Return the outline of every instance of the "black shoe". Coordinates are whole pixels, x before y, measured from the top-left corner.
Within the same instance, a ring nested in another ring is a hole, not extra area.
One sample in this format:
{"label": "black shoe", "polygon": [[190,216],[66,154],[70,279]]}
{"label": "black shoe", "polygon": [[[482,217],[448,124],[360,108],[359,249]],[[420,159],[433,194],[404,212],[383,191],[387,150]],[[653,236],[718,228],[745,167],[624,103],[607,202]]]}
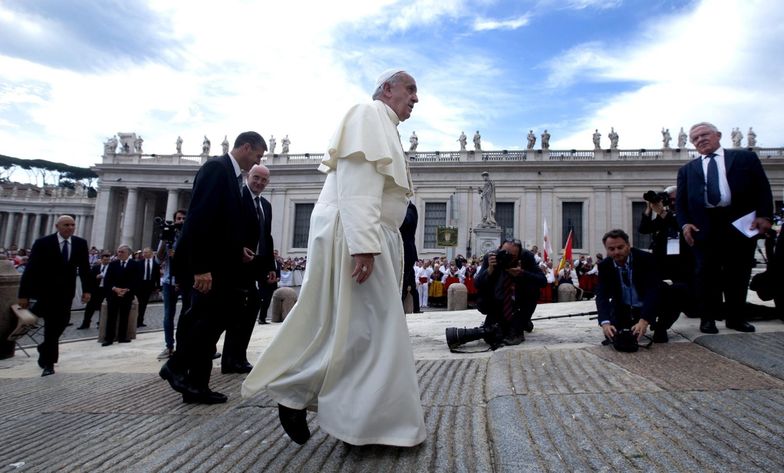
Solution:
{"label": "black shoe", "polygon": [[522,333],[516,336],[507,337],[503,339],[503,344],[508,346],[517,345],[518,345],[525,341],[524,333],[523,335]]}
{"label": "black shoe", "polygon": [[147,325],[143,323],[138,323],[137,326],[137,328],[147,327]]}
{"label": "black shoe", "polygon": [[215,359],[221,358],[221,356],[222,356],[220,352],[215,352],[212,356],[213,361]]}
{"label": "black shoe", "polygon": [[159,376],[163,379],[169,382],[172,389],[180,393],[190,395],[195,397],[205,392],[201,391],[193,387],[188,383],[184,374],[176,372],[177,371],[171,369],[168,362],[162,366],[159,372]]}
{"label": "black shoe", "polygon": [[268,324],[268,322],[266,322],[266,320],[259,319],[258,322],[258,324]]}
{"label": "black shoe", "polygon": [[74,324],[71,322],[69,322],[65,325],[67,326],[71,326]]}
{"label": "black shoe", "polygon": [[254,368],[251,364],[247,362],[242,363],[237,363],[225,365],[222,364],[221,369],[221,373],[224,374],[238,373],[241,374],[248,373]]}
{"label": "black shoe", "polygon": [[702,320],[700,326],[700,332],[710,334],[715,334],[720,333],[716,326],[715,321],[711,320]]}
{"label": "black shoe", "polygon": [[524,330],[529,333],[530,333],[533,331],[534,327],[534,325],[532,321],[528,320],[526,323]]}
{"label": "black shoe", "polygon": [[77,330],[83,330],[88,329],[90,328],[89,323],[85,324],[84,323],[77,327]]}
{"label": "black shoe", "polygon": [[652,340],[655,343],[668,343],[669,340],[668,335],[666,330],[655,330],[653,335]]}
{"label": "black shoe", "polygon": [[118,343],[131,343],[131,340],[129,339],[122,339],[118,340]]}
{"label": "black shoe", "polygon": [[43,371],[41,376],[43,377],[55,374],[55,372],[53,366],[47,366],[43,368]]}
{"label": "black shoe", "polygon": [[735,330],[741,332],[750,333],[755,332],[755,327],[747,322],[741,321],[731,322],[727,321],[725,325],[727,329]]}
{"label": "black shoe", "polygon": [[287,435],[295,442],[301,445],[305,443],[310,438],[311,434],[308,427],[305,409],[300,410],[292,409],[278,403],[279,417],[282,426]]}
{"label": "black shoe", "polygon": [[183,403],[202,404],[218,404],[227,402],[227,396],[221,393],[207,389],[203,390],[199,390],[194,393],[183,393],[182,397],[183,399]]}
{"label": "black shoe", "polygon": [[102,347],[104,347],[109,346],[113,344],[113,341],[105,341],[102,343]]}

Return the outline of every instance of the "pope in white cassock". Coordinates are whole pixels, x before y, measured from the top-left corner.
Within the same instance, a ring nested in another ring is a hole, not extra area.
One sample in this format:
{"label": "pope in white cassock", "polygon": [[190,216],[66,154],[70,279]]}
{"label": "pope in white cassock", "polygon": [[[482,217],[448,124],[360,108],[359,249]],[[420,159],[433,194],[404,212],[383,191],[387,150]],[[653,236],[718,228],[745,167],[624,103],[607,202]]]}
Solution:
{"label": "pope in white cassock", "polygon": [[296,442],[302,444],[310,437],[305,408],[317,409],[320,429],[352,445],[379,444],[399,446],[414,446],[424,441],[426,434],[418,384],[405,316],[400,300],[403,259],[402,239],[398,230],[405,216],[413,185],[396,125],[408,118],[418,100],[416,82],[408,73],[398,69],[385,72],[378,80],[372,103],[355,105],[348,111],[334,135],[319,169],[328,175],[311,216],[307,268],[299,298],[277,335],[243,383],[241,395],[248,397],[263,389],[278,403],[280,420],[285,432]]}

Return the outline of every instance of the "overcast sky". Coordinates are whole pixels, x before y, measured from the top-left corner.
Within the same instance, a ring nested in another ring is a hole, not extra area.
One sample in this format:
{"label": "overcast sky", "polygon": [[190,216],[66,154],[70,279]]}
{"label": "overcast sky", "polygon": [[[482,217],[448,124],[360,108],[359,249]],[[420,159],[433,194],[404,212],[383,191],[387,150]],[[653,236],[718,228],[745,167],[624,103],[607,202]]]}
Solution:
{"label": "overcast sky", "polygon": [[405,67],[418,81],[420,101],[409,120],[399,126],[405,145],[413,129],[420,138],[419,150],[456,150],[459,133],[481,132],[484,149],[522,149],[529,129],[539,136],[545,128],[551,133],[551,149],[590,149],[593,130],[599,128],[604,148],[611,125],[620,135],[620,148],[660,148],[662,126],[676,136],[679,129],[701,120],[713,121],[724,133],[727,147],[732,127],[755,128],[759,147],[784,146],[784,3],[780,0],[334,0],[328,1],[0,0],[0,154],[89,166],[99,161],[105,139],[118,132],[135,132],[143,137],[145,153],[174,153],[177,136],[182,136],[184,154],[199,154],[204,134],[211,139],[215,155],[225,134],[231,142],[239,131],[254,130],[279,140],[289,134],[292,153],[322,153],[340,117],[354,103],[369,100],[377,74],[390,67]]}

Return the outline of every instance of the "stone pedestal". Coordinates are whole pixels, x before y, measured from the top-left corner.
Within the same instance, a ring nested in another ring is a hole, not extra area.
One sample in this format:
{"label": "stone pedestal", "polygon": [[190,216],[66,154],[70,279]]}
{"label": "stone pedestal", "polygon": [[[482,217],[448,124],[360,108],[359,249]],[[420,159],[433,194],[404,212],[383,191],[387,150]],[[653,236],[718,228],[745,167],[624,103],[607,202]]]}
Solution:
{"label": "stone pedestal", "polygon": [[[129,340],[136,339],[138,312],[138,300],[135,296],[129,313],[127,330],[126,334]],[[97,342],[102,343],[106,341],[106,333],[108,310],[108,306],[107,301],[104,301],[101,306],[99,328],[99,336]],[[117,343],[117,332],[119,329],[119,314],[118,319],[115,329],[117,330],[113,335],[113,340]]]}
{"label": "stone pedestal", "polygon": [[289,312],[296,302],[298,297],[296,291],[289,287],[284,286],[275,290],[272,297],[271,306],[272,313],[271,320],[273,322],[279,323],[284,321]]}
{"label": "stone pedestal", "polygon": [[473,229],[475,236],[475,248],[474,255],[482,256],[488,252],[496,250],[500,245],[501,241],[502,229],[499,227],[477,227]]}
{"label": "stone pedestal", "polygon": [[467,287],[461,283],[452,283],[447,290],[447,310],[451,311],[462,310],[467,310]]}
{"label": "stone pedestal", "polygon": [[15,269],[12,262],[8,260],[0,260],[0,359],[14,357],[15,342],[8,340],[8,336],[17,328],[17,319],[11,310],[11,305],[17,303],[19,286],[20,275]]}

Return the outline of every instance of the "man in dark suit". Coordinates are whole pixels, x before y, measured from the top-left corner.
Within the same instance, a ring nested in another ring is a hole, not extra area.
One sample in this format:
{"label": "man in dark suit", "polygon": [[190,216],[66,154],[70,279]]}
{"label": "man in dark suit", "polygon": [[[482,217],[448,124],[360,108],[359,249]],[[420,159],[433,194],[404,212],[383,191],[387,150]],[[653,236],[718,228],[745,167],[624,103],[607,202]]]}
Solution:
{"label": "man in dark suit", "polygon": [[39,355],[38,364],[43,369],[42,376],[54,374],[54,365],[59,360],[58,341],[70,319],[71,304],[75,294],[77,270],[81,280],[82,288],[82,302],[89,303],[94,283],[90,276],[88,249],[87,243],[84,239],[74,236],[75,222],[71,216],[63,215],[58,218],[55,225],[56,233],[40,238],[34,242],[27,266],[21,278],[18,295],[20,307],[29,308],[31,299],[36,300],[31,311],[44,319],[44,340],[38,347]]}
{"label": "man in dark suit", "polygon": [[700,330],[704,333],[718,333],[715,321],[721,312],[723,294],[725,301],[726,328],[753,333],[754,326],[745,321],[743,314],[757,239],[748,237],[732,225],[735,220],[756,211],[756,216],[749,227],[763,234],[770,228],[773,211],[770,185],[760,162],[755,152],[744,150],[724,150],[720,144],[721,134],[713,124],[702,122],[691,127],[689,136],[700,156],[679,169],[677,181],[678,192],[676,199],[677,218],[685,240],[693,248],[696,265],[695,272],[695,283],[701,321]]}
{"label": "man in dark suit", "polygon": [[142,250],[141,271],[139,272],[140,278],[137,287],[138,310],[137,327],[147,327],[144,323],[144,317],[151,293],[156,290],[160,289],[160,265],[155,256],[151,248],[147,247]]}
{"label": "man in dark suit", "polygon": [[273,254],[275,269],[275,279],[268,279],[266,283],[262,282],[259,283],[259,292],[261,304],[258,321],[259,324],[264,324],[268,323],[266,320],[272,297],[276,289],[278,289],[281,277],[282,261],[277,250],[273,250]]}
{"label": "man in dark suit", "polygon": [[221,367],[221,373],[249,373],[253,366],[248,362],[246,352],[260,308],[260,288],[269,282],[277,280],[273,250],[274,243],[271,234],[271,205],[261,194],[269,182],[270,172],[266,166],[254,165],[248,174],[247,183],[242,189],[244,237],[243,246],[253,250],[255,254],[253,261],[243,264],[243,282],[242,287],[246,292],[242,311],[227,324]]}
{"label": "man in dark suit", "polygon": [[227,396],[208,389],[216,343],[232,317],[238,317],[242,309],[241,301],[246,298],[242,264],[252,261],[256,253],[245,245],[241,191],[243,183],[241,170],[249,171],[254,164],[258,164],[267,148],[264,139],[257,132],[244,132],[238,136],[231,151],[224,156],[212,158],[203,164],[195,178],[191,202],[174,257],[176,278],[181,282],[192,279],[194,291],[190,310],[180,318],[177,335],[177,350],[160,371],[160,376],[169,382],[173,389],[183,394],[183,402],[212,404],[226,402]]}
{"label": "man in dark suit", "polygon": [[628,236],[623,230],[615,229],[606,233],[602,240],[608,255],[598,265],[599,279],[596,294],[596,303],[598,314],[598,320],[606,338],[612,340],[620,329],[630,329],[640,339],[652,324],[654,328],[654,341],[660,343],[668,342],[667,332],[679,315],[676,304],[665,303],[672,292],[663,282],[654,255],[630,246]]}
{"label": "man in dark suit", "polygon": [[88,329],[90,327],[92,316],[97,310],[100,313],[101,306],[107,295],[106,289],[104,286],[104,279],[111,258],[111,254],[107,252],[103,252],[100,257],[100,261],[91,267],[90,274],[92,282],[94,280],[93,292],[90,300],[85,309],[82,324],[76,330]]}
{"label": "man in dark suit", "polygon": [[418,222],[418,212],[416,207],[413,202],[409,201],[405,218],[399,229],[403,244],[404,255],[403,278],[402,300],[405,304],[406,295],[411,295],[413,303],[413,313],[420,313],[419,300],[419,295],[416,283],[414,265],[418,258],[416,246],[415,235]]}
{"label": "man in dark suit", "polygon": [[517,345],[525,340],[524,331],[533,331],[532,315],[536,307],[540,289],[546,285],[546,278],[536,263],[533,253],[523,248],[520,240],[505,240],[499,248],[507,253],[506,267],[498,269],[498,251],[489,253],[484,256],[481,269],[474,279],[478,294],[478,308],[487,315],[484,326],[488,328],[495,324],[499,324],[503,333],[503,344],[508,345]]}
{"label": "man in dark suit", "polygon": [[105,331],[105,337],[102,346],[112,345],[116,335],[118,343],[129,343],[130,341],[127,331],[128,330],[129,316],[133,301],[137,293],[141,269],[139,262],[130,257],[132,250],[128,245],[121,245],[117,250],[117,259],[110,263],[106,273],[105,282],[107,293],[107,321]]}

